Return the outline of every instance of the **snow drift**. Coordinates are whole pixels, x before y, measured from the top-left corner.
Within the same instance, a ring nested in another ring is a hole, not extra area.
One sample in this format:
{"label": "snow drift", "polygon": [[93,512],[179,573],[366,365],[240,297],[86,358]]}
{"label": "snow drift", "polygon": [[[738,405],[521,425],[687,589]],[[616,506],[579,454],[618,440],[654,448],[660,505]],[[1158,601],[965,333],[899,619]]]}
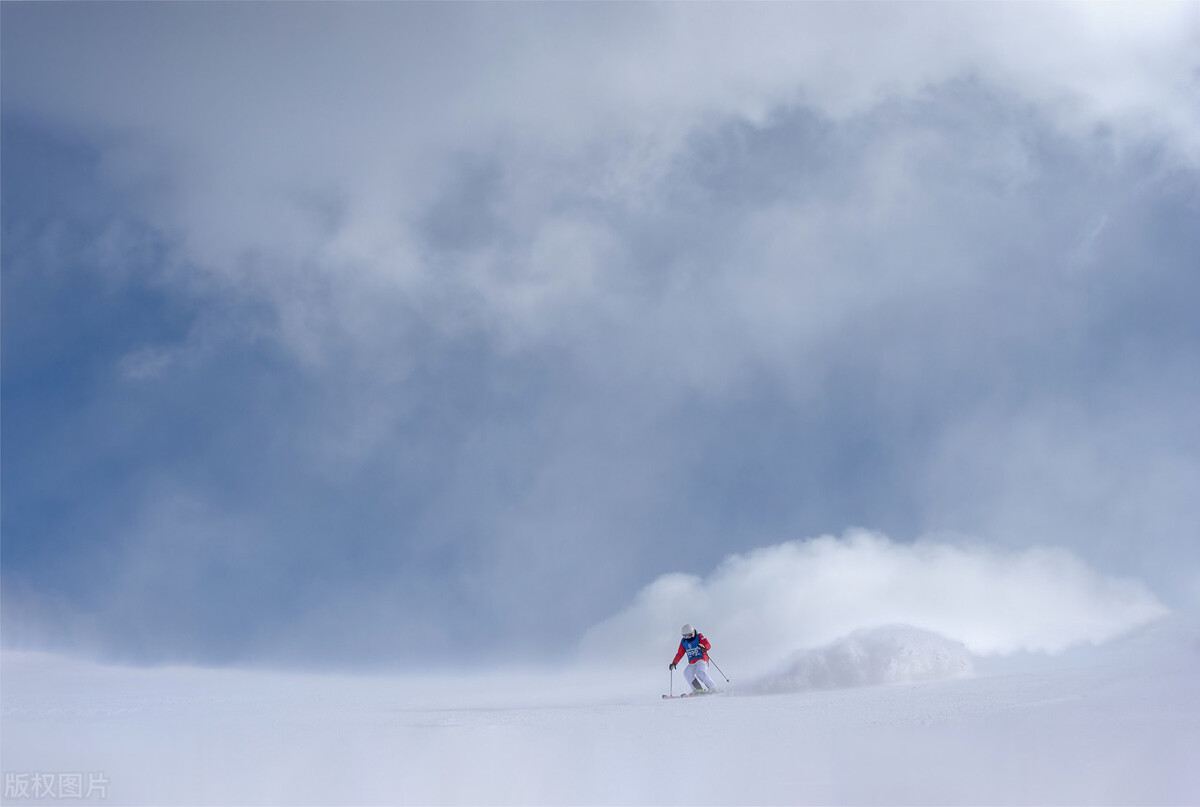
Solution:
{"label": "snow drift", "polygon": [[[1031,651],[1057,652],[1079,644],[1100,643],[1167,614],[1167,610],[1140,582],[1103,576],[1066,549],[1037,547],[1014,552],[980,544],[921,541],[910,544],[895,543],[880,533],[857,530],[838,537],[791,541],[728,558],[707,578],[681,574],[665,574],[640,591],[629,607],[585,633],[581,647],[603,646],[613,660],[640,667],[670,660],[681,624],[691,621],[712,640],[714,659],[744,675],[776,671],[795,651],[826,646],[858,631],[892,625],[905,625],[961,643],[971,654],[984,655]],[[865,658],[873,658],[881,649],[874,644]]]}
{"label": "snow drift", "polygon": [[934,681],[968,674],[974,669],[972,655],[963,644],[930,632],[906,626],[889,626],[859,631],[824,647],[800,651],[781,669],[738,689],[743,694],[769,694],[875,685]]}

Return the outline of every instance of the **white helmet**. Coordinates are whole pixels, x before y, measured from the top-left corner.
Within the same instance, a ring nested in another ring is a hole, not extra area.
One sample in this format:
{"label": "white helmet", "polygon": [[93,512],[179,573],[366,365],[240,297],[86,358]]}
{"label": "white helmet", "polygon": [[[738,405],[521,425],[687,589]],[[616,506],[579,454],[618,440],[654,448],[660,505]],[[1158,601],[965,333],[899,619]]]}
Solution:
{"label": "white helmet", "polygon": [[682,628],[682,636],[685,638],[692,638],[695,636],[696,632],[695,628],[690,624],[685,624]]}

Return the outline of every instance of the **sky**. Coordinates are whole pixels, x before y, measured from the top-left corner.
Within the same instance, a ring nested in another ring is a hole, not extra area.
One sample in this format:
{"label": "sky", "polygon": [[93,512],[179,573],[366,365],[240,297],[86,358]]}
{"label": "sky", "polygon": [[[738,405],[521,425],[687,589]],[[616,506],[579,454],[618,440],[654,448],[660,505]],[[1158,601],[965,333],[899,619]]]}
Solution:
{"label": "sky", "polygon": [[[847,630],[893,617],[894,591],[871,582],[900,574],[924,581],[930,600],[900,616],[968,645],[999,630],[989,616],[955,632],[936,617],[977,601],[963,580],[996,579],[999,602],[1062,605],[1006,647],[1054,647],[1065,618],[1070,641],[1090,641],[1167,609],[1200,606],[1200,11],[1195,4],[776,4],[72,3],[0,5],[0,165],[2,184],[2,604],[4,648],[62,651],[106,661],[346,668],[561,657],[601,634],[607,646],[641,643],[661,623],[666,658],[689,608],[732,631],[755,613],[754,637],[785,629],[787,647],[836,638],[778,611],[825,604],[797,593],[812,575],[846,583],[841,598],[873,603]],[[743,607],[756,575],[727,586],[730,565],[761,564],[778,595]],[[635,617],[662,580],[689,580],[694,596]],[[828,557],[848,558],[855,575],[822,577]]]}

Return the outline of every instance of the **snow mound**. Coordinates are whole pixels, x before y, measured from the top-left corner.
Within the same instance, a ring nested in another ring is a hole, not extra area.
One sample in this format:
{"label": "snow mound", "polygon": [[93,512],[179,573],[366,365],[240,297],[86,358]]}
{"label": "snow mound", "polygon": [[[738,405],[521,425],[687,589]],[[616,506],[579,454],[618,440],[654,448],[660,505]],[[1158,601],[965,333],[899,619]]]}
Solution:
{"label": "snow mound", "polygon": [[744,690],[751,694],[775,694],[813,690],[860,687],[884,684],[933,681],[969,674],[973,669],[973,657],[964,644],[925,630],[908,626],[889,626],[857,631],[829,645],[799,652],[780,671],[757,680]]}

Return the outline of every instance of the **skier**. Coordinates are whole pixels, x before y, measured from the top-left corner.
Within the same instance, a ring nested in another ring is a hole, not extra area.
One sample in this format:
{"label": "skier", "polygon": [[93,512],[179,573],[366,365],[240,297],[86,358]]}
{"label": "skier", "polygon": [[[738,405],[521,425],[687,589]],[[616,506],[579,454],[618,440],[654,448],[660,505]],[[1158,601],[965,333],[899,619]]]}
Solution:
{"label": "skier", "polygon": [[682,638],[677,653],[668,668],[673,671],[686,653],[689,662],[684,671],[685,678],[693,688],[693,693],[710,692],[716,691],[716,685],[707,674],[708,660],[707,651],[711,649],[710,642],[689,623],[682,626]]}

